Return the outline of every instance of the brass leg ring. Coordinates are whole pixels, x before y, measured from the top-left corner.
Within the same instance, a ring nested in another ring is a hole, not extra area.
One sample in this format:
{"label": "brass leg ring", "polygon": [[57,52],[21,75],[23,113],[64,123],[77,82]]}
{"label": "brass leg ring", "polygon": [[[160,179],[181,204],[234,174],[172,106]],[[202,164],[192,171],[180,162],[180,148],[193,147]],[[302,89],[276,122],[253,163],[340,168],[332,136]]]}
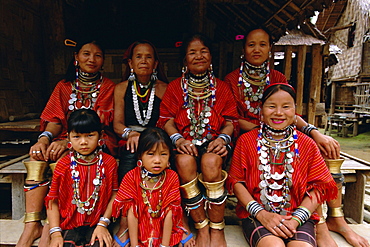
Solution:
{"label": "brass leg ring", "polygon": [[343,211],[341,207],[331,208],[333,207],[328,207],[328,211],[327,213],[328,217],[344,217],[344,215]]}
{"label": "brass leg ring", "polygon": [[209,220],[210,219],[206,218],[201,222],[197,223],[194,223],[195,228],[197,229],[201,229],[207,226],[209,222]]}
{"label": "brass leg ring", "polygon": [[210,228],[219,230],[223,230],[225,227],[225,221],[223,220],[222,222],[216,223],[210,221],[209,226],[210,224]]}
{"label": "brass leg ring", "polygon": [[24,221],[22,222],[26,223],[31,222],[41,221],[43,218],[42,212],[28,212],[30,213],[25,213]]}

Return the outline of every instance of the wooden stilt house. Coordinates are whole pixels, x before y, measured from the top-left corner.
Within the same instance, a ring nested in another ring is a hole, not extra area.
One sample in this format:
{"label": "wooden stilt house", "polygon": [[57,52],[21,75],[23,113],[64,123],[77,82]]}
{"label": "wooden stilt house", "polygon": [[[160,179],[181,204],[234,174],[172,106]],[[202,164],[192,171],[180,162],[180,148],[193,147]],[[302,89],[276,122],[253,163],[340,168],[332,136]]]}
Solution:
{"label": "wooden stilt house", "polygon": [[370,116],[370,104],[369,100],[370,96],[370,2],[367,0],[338,0],[329,8],[320,13],[317,23],[317,27],[328,37],[328,41],[330,45],[335,45],[339,51],[335,56],[335,64],[331,65],[326,76],[327,84],[331,86],[331,102],[330,113],[335,114],[352,115],[358,123],[366,123],[366,118]]}

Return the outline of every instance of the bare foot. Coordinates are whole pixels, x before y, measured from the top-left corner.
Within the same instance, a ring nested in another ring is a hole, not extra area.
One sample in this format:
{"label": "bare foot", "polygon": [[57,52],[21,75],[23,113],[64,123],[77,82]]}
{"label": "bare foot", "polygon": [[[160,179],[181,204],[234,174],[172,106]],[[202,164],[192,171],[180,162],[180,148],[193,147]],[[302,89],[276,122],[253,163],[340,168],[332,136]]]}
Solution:
{"label": "bare foot", "polygon": [[189,239],[185,242],[184,243],[183,245],[180,241],[179,246],[180,247],[194,247],[196,246],[196,242],[194,238],[195,237],[190,237],[191,232],[189,230],[189,233],[187,234],[184,232],[183,234],[182,241],[185,241],[188,237]]}
{"label": "bare foot", "polygon": [[327,219],[326,219],[329,230],[336,232],[340,234],[345,238],[348,243],[355,247],[367,247],[369,246],[369,242],[364,238],[353,231],[346,222],[345,223],[344,217],[327,217]]}
{"label": "bare foot", "polygon": [[225,247],[227,246],[224,233],[224,230],[213,229],[211,228],[211,247]]}
{"label": "bare foot", "polygon": [[320,247],[339,247],[331,236],[329,232],[329,230],[326,223],[316,224],[316,236],[317,246]]}
{"label": "bare foot", "polygon": [[[119,229],[115,236],[114,237],[113,245],[111,246],[115,247],[126,246],[130,246],[128,241],[125,245],[124,243],[129,239],[128,227],[127,229]],[[119,243],[118,244],[118,239],[121,242]]]}
{"label": "bare foot", "polygon": [[38,246],[39,247],[46,247],[50,246],[50,236],[49,232],[50,228],[48,223],[44,225],[43,228],[42,234],[39,241]]}
{"label": "bare foot", "polygon": [[24,224],[24,228],[21,236],[20,237],[16,246],[19,247],[30,247],[36,239],[40,237],[42,232],[43,227],[39,221],[35,222],[29,222]]}
{"label": "bare foot", "polygon": [[210,245],[210,238],[209,227],[208,225],[203,228],[202,228],[197,231],[196,244],[197,247],[209,247]]}

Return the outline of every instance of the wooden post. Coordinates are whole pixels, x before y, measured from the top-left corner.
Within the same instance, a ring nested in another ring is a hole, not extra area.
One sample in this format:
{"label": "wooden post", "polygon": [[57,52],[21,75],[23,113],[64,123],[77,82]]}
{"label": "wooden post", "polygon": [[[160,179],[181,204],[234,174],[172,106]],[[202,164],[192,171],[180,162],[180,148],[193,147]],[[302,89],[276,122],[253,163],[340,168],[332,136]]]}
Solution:
{"label": "wooden post", "polygon": [[297,94],[296,95],[297,101],[296,99],[297,108],[296,112],[301,115],[303,115],[303,103],[304,83],[304,73],[306,58],[307,46],[305,45],[300,45],[298,46],[297,63],[297,83],[296,90]]}
{"label": "wooden post", "polygon": [[315,121],[316,103],[320,102],[321,83],[322,77],[322,55],[321,50],[322,48],[320,44],[313,44],[312,47],[312,68],[311,72],[310,89],[308,106],[307,111],[307,118],[309,123],[316,124]]}
{"label": "wooden post", "polygon": [[191,26],[191,30],[195,31],[196,32],[202,32],[204,31],[203,26],[205,14],[206,4],[206,0],[192,0],[190,6],[191,6],[191,10],[190,13],[192,13],[191,16],[190,20],[192,20]]}
{"label": "wooden post", "polygon": [[228,47],[226,42],[222,41],[219,44],[219,64],[218,77],[223,79],[226,74],[226,70],[225,72],[227,65],[227,57]]}
{"label": "wooden post", "polygon": [[364,200],[365,194],[366,176],[362,171],[356,170],[356,182],[354,183],[346,183],[346,187],[344,196],[343,201],[344,202],[343,209],[344,213],[346,217],[351,218],[359,224],[363,224],[364,210]]}
{"label": "wooden post", "polygon": [[12,183],[11,187],[12,195],[12,219],[14,220],[18,220],[24,216],[25,208],[25,194],[23,190],[24,182],[25,177],[24,174],[11,174],[12,178]]}
{"label": "wooden post", "polygon": [[289,82],[291,77],[292,61],[292,47],[293,46],[289,45],[285,47],[284,58],[284,74]]}
{"label": "wooden post", "polygon": [[331,115],[335,113],[335,109],[336,95],[336,84],[333,80],[331,83],[331,94],[330,109],[329,114]]}
{"label": "wooden post", "polygon": [[269,65],[270,69],[274,69],[274,65],[275,67],[274,62],[274,54],[275,48],[274,44],[271,48],[271,56],[269,60]]}

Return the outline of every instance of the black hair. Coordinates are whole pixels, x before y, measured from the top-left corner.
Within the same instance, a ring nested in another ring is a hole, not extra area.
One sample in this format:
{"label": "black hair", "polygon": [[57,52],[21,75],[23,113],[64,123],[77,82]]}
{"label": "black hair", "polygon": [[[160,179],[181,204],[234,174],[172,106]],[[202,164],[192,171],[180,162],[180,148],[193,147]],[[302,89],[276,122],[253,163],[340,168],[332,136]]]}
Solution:
{"label": "black hair", "polygon": [[68,66],[67,71],[64,77],[64,78],[66,81],[67,82],[72,82],[76,77],[75,67],[74,63],[75,59],[75,55],[78,54],[82,47],[87,44],[93,44],[95,45],[102,51],[103,55],[103,60],[105,57],[105,50],[103,46],[100,42],[96,40],[86,39],[87,40],[78,41],[75,47],[75,48],[72,59],[71,60]]}
{"label": "black hair", "polygon": [[279,84],[274,84],[270,86],[266,87],[266,88],[264,91],[263,96],[261,100],[262,106],[268,98],[275,93],[281,90],[286,92],[290,94],[294,101],[295,103],[296,101],[296,93],[293,87],[288,84],[282,83],[277,83]]}
{"label": "black hair", "polygon": [[163,144],[168,147],[170,154],[170,161],[173,154],[173,152],[172,143],[169,136],[168,135],[164,130],[156,127],[152,127],[154,128],[148,128],[143,131],[140,135],[137,151],[137,157],[140,158],[144,153],[145,152],[151,149],[157,144]]}
{"label": "black hair", "polygon": [[243,48],[244,50],[247,41],[247,37],[249,34],[251,32],[255,30],[261,29],[262,30],[268,34],[269,38],[269,43],[271,47],[274,41],[272,37],[272,34],[266,27],[258,25],[254,25],[249,27],[245,30],[243,42]]}
{"label": "black hair", "polygon": [[68,119],[68,133],[69,133],[73,131],[77,133],[90,133],[96,131],[100,134],[102,130],[102,125],[100,119],[98,115],[94,110],[88,109],[79,109],[74,111],[70,114],[70,115]]}
{"label": "black hair", "polygon": [[200,40],[202,44],[208,48],[210,52],[211,56],[212,54],[212,40],[205,35],[201,33],[195,33],[191,35],[190,35],[186,38],[184,40],[181,46],[180,56],[182,61],[185,61],[187,50],[191,42],[195,40]]}
{"label": "black hair", "polygon": [[153,50],[154,55],[154,59],[158,62],[157,69],[157,73],[158,79],[168,84],[168,80],[165,74],[163,66],[159,59],[159,56],[156,48],[153,43],[149,42],[151,41],[146,40],[142,39],[144,40],[140,40],[136,41],[130,45],[126,51],[123,56],[123,62],[127,65],[122,77],[122,81],[126,81],[128,78],[130,74],[130,68],[128,65],[128,60],[132,58],[134,50],[134,48],[138,45],[143,44],[147,44],[151,46]]}

